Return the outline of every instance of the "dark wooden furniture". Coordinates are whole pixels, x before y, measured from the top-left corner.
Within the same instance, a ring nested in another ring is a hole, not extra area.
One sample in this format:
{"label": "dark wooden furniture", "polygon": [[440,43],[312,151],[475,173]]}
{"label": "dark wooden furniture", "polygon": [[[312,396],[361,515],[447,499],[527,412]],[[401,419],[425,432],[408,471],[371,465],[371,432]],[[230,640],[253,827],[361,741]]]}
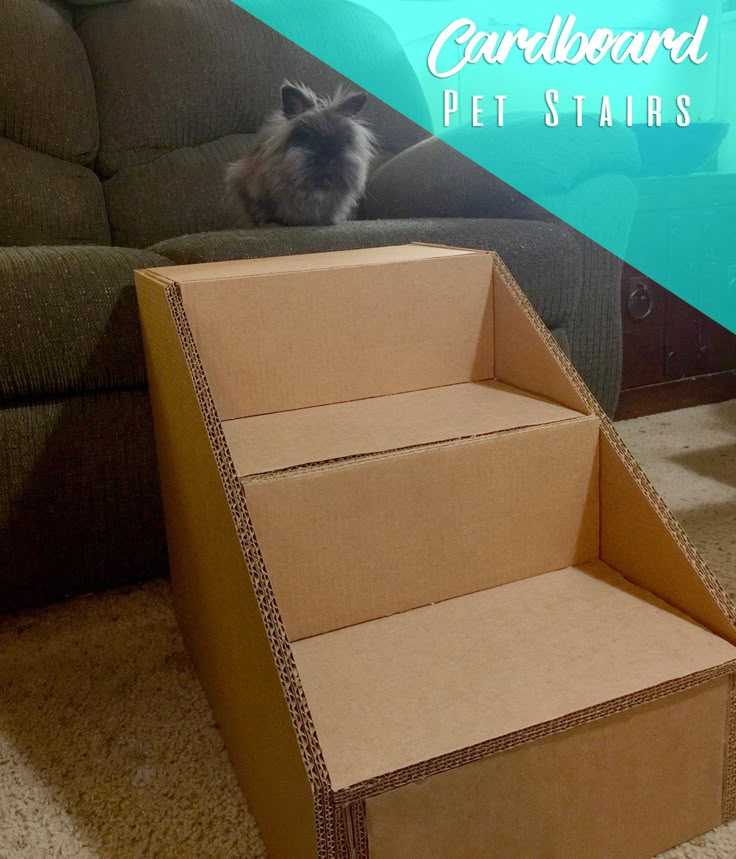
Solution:
{"label": "dark wooden furniture", "polygon": [[[622,419],[736,397],[736,336],[630,266],[624,266],[621,288],[623,331],[623,384],[616,418]],[[673,265],[692,265],[679,228],[683,219],[700,224],[699,234],[695,238],[701,247],[699,257],[717,242],[728,241],[733,248],[733,257],[717,274],[725,280],[736,298],[736,236],[721,236],[716,220],[712,216],[713,199],[736,214],[736,174],[703,174],[684,177],[678,185],[681,191],[676,208],[664,197],[662,181],[656,178],[639,180],[640,204],[632,235],[632,243],[649,241],[654,233],[664,230],[672,248]],[[693,277],[698,275],[693,265]]]}

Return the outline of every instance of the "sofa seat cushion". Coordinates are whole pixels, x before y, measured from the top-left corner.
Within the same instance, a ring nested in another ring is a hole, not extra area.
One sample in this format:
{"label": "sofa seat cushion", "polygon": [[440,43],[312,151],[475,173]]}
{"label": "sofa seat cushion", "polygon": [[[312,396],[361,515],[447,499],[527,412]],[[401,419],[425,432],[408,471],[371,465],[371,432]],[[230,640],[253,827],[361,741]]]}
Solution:
{"label": "sofa seat cushion", "polygon": [[394,245],[418,241],[497,251],[519,282],[549,328],[564,328],[574,311],[581,290],[581,256],[574,232],[561,225],[537,221],[472,219],[413,219],[407,220],[352,221],[341,225],[328,227],[281,227],[201,233],[168,240],[153,246],[151,250],[181,264]]}
{"label": "sofa seat cushion", "polygon": [[81,246],[77,247],[30,247],[0,248],[0,321],[4,335],[4,347],[0,352],[0,402],[4,403],[100,390],[141,386],[146,381],[133,279],[133,269],[170,264],[166,260],[150,252],[110,247]]}

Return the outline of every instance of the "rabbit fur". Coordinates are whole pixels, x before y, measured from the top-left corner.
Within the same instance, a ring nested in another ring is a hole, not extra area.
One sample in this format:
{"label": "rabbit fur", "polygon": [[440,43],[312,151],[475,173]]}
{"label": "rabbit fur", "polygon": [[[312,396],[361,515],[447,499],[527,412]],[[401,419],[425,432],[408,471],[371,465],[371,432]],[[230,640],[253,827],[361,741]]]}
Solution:
{"label": "rabbit fur", "polygon": [[230,197],[238,202],[250,225],[280,224],[285,225],[330,225],[345,221],[352,215],[364,191],[370,164],[375,152],[375,137],[366,123],[357,117],[367,101],[366,93],[349,91],[340,88],[332,98],[321,98],[307,86],[285,82],[281,88],[281,109],[269,116],[257,134],[248,153],[228,169],[226,184]]}

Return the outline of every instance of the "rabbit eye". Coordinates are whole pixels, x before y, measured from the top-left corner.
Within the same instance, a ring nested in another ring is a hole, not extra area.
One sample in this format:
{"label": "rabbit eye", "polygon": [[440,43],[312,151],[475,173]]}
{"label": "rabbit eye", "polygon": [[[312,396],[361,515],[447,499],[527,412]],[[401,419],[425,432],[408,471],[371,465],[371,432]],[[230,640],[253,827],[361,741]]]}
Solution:
{"label": "rabbit eye", "polygon": [[290,136],[290,141],[292,145],[306,149],[313,148],[315,143],[315,134],[306,128],[297,127]]}

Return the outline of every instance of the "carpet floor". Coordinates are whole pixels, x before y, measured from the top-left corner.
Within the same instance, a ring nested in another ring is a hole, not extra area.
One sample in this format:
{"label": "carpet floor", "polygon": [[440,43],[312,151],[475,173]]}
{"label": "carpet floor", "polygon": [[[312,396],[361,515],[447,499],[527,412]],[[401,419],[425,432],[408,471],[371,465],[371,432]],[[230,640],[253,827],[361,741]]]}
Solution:
{"label": "carpet floor", "polygon": [[[0,619],[0,859],[261,859],[265,854],[256,827],[239,792],[216,727],[177,632],[166,582],[156,581],[144,586],[85,598],[13,618]],[[623,422],[618,428],[730,593],[736,597],[736,401]],[[736,823],[666,853],[666,859],[734,859],[736,855]]]}

